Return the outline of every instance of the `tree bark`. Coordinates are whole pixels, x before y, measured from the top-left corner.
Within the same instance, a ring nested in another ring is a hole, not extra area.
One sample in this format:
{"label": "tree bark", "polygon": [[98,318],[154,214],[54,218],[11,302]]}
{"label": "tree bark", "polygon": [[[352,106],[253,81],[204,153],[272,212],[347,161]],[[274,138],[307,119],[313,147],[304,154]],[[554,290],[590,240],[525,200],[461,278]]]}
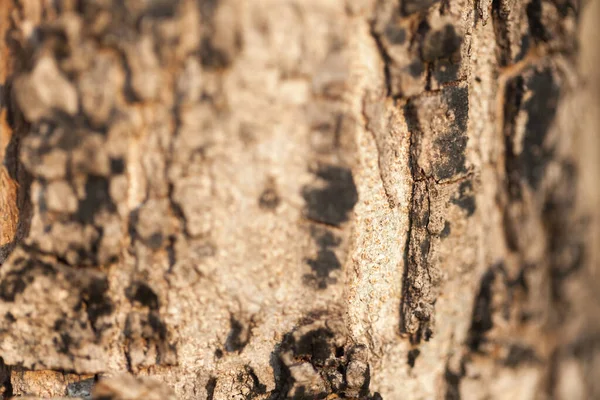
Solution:
{"label": "tree bark", "polygon": [[0,213],[0,392],[4,398],[24,396],[111,399],[575,399],[600,398],[599,200],[600,56],[595,41],[600,2],[579,0],[401,0],[86,0],[0,0]]}

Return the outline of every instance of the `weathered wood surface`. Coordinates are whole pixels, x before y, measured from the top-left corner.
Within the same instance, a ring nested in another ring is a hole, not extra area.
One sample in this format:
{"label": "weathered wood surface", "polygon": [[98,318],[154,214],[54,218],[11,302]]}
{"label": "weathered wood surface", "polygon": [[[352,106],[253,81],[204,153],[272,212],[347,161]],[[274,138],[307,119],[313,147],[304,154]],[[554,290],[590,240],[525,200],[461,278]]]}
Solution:
{"label": "weathered wood surface", "polygon": [[600,89],[595,38],[599,1],[542,0],[520,1],[265,0],[87,1],[0,0],[0,155],[2,159],[0,195],[0,378],[5,396],[87,396],[94,385],[95,398],[268,399],[356,398],[367,399],[579,399],[600,397],[600,303],[598,295],[598,112]]}

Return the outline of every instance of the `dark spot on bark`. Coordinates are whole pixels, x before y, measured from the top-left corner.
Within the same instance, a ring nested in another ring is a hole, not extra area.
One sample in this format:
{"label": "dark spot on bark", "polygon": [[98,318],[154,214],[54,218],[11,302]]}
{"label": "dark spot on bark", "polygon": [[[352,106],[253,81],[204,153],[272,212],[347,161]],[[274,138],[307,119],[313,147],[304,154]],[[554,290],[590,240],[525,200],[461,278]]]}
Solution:
{"label": "dark spot on bark", "polygon": [[411,132],[411,141],[409,151],[409,164],[413,180],[421,179],[425,177],[422,170],[418,165],[418,161],[420,154],[420,140],[422,133],[418,116],[417,108],[413,101],[409,99],[403,108],[403,112],[409,132]]}
{"label": "dark spot on bark", "polygon": [[341,240],[328,230],[314,227],[311,227],[311,234],[319,246],[317,257],[305,260],[311,268],[314,274],[308,274],[304,276],[304,283],[310,286],[314,286],[318,289],[325,289],[328,285],[336,282],[336,279],[329,275],[335,270],[341,269],[341,264],[333,249],[339,245]]}
{"label": "dark spot on bark", "polygon": [[407,357],[407,361],[408,365],[412,368],[416,365],[415,364],[417,358],[420,354],[420,350],[418,349],[411,349],[408,353]]}
{"label": "dark spot on bark", "polygon": [[58,332],[66,328],[67,324],[67,321],[63,318],[59,318],[54,322],[53,329]]}
{"label": "dark spot on bark", "polygon": [[473,309],[470,329],[468,335],[467,343],[471,351],[475,352],[479,351],[479,347],[485,340],[485,336],[488,331],[492,329],[493,325],[492,314],[492,289],[496,276],[496,269],[500,267],[498,264],[488,269],[481,279],[478,292],[475,299]]}
{"label": "dark spot on bark", "polygon": [[460,49],[462,38],[457,34],[453,25],[447,24],[440,30],[428,32],[424,39],[421,50],[421,57],[424,61],[429,62],[444,58],[448,58]]}
{"label": "dark spot on bark", "polygon": [[322,367],[330,357],[332,353],[332,349],[330,343],[334,336],[330,329],[320,328],[308,332],[300,338],[294,347],[294,355],[299,358],[307,357],[312,365],[316,367]]}
{"label": "dark spot on bark", "polygon": [[590,334],[586,335],[583,335],[568,345],[564,351],[568,354],[572,354],[581,359],[586,359],[592,361],[593,357],[597,354],[600,347],[600,337],[596,334]]}
{"label": "dark spot on bark", "polygon": [[370,371],[370,366],[367,366],[367,368],[364,375],[364,382],[360,389],[359,394],[360,398],[364,398],[369,394],[370,378],[371,380]]}
{"label": "dark spot on bark", "polygon": [[398,45],[403,44],[406,40],[406,30],[396,24],[391,20],[386,26],[384,34],[391,44]]}
{"label": "dark spot on bark", "polygon": [[526,311],[521,311],[519,314],[518,318],[519,322],[523,323],[524,324],[529,322],[534,318],[534,314],[530,312]]}
{"label": "dark spot on bark", "polygon": [[110,158],[110,169],[112,174],[122,174],[125,170],[125,163],[123,158]]}
{"label": "dark spot on bark", "polygon": [[403,14],[407,15],[426,10],[434,4],[441,0],[403,0],[401,9]]}
{"label": "dark spot on bark", "polygon": [[79,201],[77,213],[78,220],[85,224],[93,224],[94,217],[99,211],[104,210],[111,212],[111,213],[116,211],[116,207],[111,198],[109,192],[109,180],[106,178],[101,176],[89,175],[85,187],[85,198]]}
{"label": "dark spot on bark", "polygon": [[512,200],[520,200],[522,195],[521,190],[521,169],[518,155],[516,154],[513,142],[516,128],[517,118],[521,109],[524,92],[524,79],[521,75],[507,82],[504,95],[504,123],[505,163],[506,184],[509,197]]}
{"label": "dark spot on bark", "polygon": [[4,317],[6,321],[10,324],[16,322],[16,318],[14,316],[11,312],[7,312]]}
{"label": "dark spot on bark", "polygon": [[251,378],[253,386],[252,387],[251,393],[249,394],[249,398],[254,398],[258,396],[266,393],[266,385],[262,384],[259,380],[258,377],[253,369],[253,368],[248,365],[246,365],[245,370],[249,377]]}
{"label": "dark spot on bark", "polygon": [[519,233],[518,234],[519,227],[516,223],[506,210],[503,214],[503,228],[504,238],[508,249],[514,252],[518,251],[520,246]]}
{"label": "dark spot on bark", "polygon": [[98,333],[99,332],[97,322],[100,317],[111,314],[113,310],[113,305],[107,294],[109,287],[107,278],[93,278],[88,286],[82,291],[81,298],[82,302],[86,305],[86,310],[88,319],[93,330]]}
{"label": "dark spot on bark", "polygon": [[542,21],[542,0],[531,0],[526,8],[526,12],[528,20],[529,25],[529,29],[533,37],[538,40],[543,41],[547,40],[547,34],[546,30]]}
{"label": "dark spot on bark", "polygon": [[424,72],[425,70],[425,65],[422,61],[414,60],[408,67],[408,71],[410,75],[416,78],[420,77]]}
{"label": "dark spot on bark", "polygon": [[8,399],[12,398],[13,394],[13,389],[11,381],[11,372],[10,367],[6,365],[0,356],[0,394],[4,399]]}
{"label": "dark spot on bark", "polygon": [[214,398],[214,394],[217,383],[217,378],[215,377],[210,377],[205,387],[207,394],[207,400],[213,400]]}
{"label": "dark spot on bark", "polygon": [[13,302],[16,296],[24,291],[27,285],[25,281],[22,277],[9,273],[2,281],[0,284],[0,297],[5,301],[9,302]]}
{"label": "dark spot on bark", "polygon": [[441,239],[442,238],[446,238],[450,235],[451,231],[451,226],[449,222],[447,220],[444,225],[444,227],[440,234]]}
{"label": "dark spot on bark", "polygon": [[38,154],[40,155],[48,153],[57,147],[68,152],[69,152],[77,148],[81,143],[84,135],[75,122],[77,118],[66,115],[57,114],[55,117],[58,121],[44,120],[39,125],[35,132],[37,134],[57,142],[55,146],[52,146],[48,140],[44,141],[38,149]]}
{"label": "dark spot on bark", "polygon": [[437,181],[451,178],[461,173],[467,172],[465,164],[466,160],[465,152],[468,139],[466,133],[467,129],[469,105],[468,98],[468,89],[465,87],[449,87],[442,90],[442,95],[448,107],[448,111],[454,113],[454,119],[449,125],[447,130],[435,139],[435,145],[440,158],[433,164],[433,172]]}
{"label": "dark spot on bark", "polygon": [[425,236],[419,245],[420,249],[420,252],[423,258],[426,258],[429,253],[431,245],[431,241],[429,236]]}
{"label": "dark spot on bark", "polygon": [[64,354],[69,354],[69,350],[70,346],[74,343],[71,337],[68,333],[64,332],[63,332],[59,334],[59,338],[55,338],[54,337],[53,342],[56,347],[58,352]]}
{"label": "dark spot on bark", "polygon": [[492,3],[492,18],[494,22],[493,26],[494,28],[495,40],[497,44],[497,58],[499,66],[505,66],[509,64],[511,59],[511,45],[512,40],[509,33],[511,31],[509,28],[509,13],[503,5],[502,1],[498,0],[494,0]]}
{"label": "dark spot on bark", "polygon": [[225,347],[226,351],[231,352],[236,351],[240,353],[247,344],[249,340],[249,330],[245,329],[243,324],[232,315],[230,318],[230,331],[228,336],[226,340]]}
{"label": "dark spot on bark", "polygon": [[67,320],[63,318],[60,318],[55,321],[53,328],[60,336],[53,338],[53,342],[55,345],[59,353],[69,354],[69,350],[74,341],[68,332],[69,332],[71,328]]}
{"label": "dark spot on bark", "polygon": [[63,60],[71,54],[71,50],[66,32],[64,28],[57,26],[49,26],[39,26],[35,31],[36,38],[40,43],[43,42],[45,46],[51,50],[57,60]]}
{"label": "dark spot on bark", "polygon": [[291,375],[289,368],[283,361],[281,357],[281,354],[290,340],[291,334],[287,333],[281,343],[276,344],[270,358],[270,363],[273,373],[276,386],[267,400],[283,400],[289,398],[289,393],[294,383],[294,379]]}
{"label": "dark spot on bark", "polygon": [[[14,134],[10,136],[9,142],[5,144],[3,164],[7,172],[11,179],[18,182],[21,181],[20,176],[21,175],[25,176],[29,181],[29,175],[26,168],[24,168],[19,156],[22,136]],[[10,83],[4,86],[4,92],[0,100],[5,108],[6,121],[9,127],[15,132],[25,126],[27,126],[21,111],[17,106],[16,102],[7,97],[11,90],[12,86]]]}
{"label": "dark spot on bark", "polygon": [[215,47],[209,37],[204,37],[201,42],[200,50],[199,54],[201,63],[206,69],[222,69],[228,67],[232,61],[226,52]]}
{"label": "dark spot on bark", "polygon": [[554,251],[552,253],[555,258],[552,260],[551,277],[553,285],[559,285],[561,281],[571,274],[579,270],[583,263],[585,252],[585,246],[581,241],[581,237],[574,235],[575,237],[562,245]]}
{"label": "dark spot on bark", "polygon": [[454,111],[454,124],[457,130],[463,133],[465,132],[467,128],[469,107],[468,94],[468,87],[458,86],[456,87],[449,87],[443,90],[443,96],[448,105],[449,110]]}
{"label": "dark spot on bark", "polygon": [[157,19],[161,19],[172,18],[176,16],[177,8],[180,2],[179,0],[152,0],[144,11],[144,16],[151,18]]}
{"label": "dark spot on bark", "polygon": [[445,59],[435,61],[433,71],[433,76],[438,83],[441,84],[457,81],[458,79],[458,74],[460,70],[460,63],[455,63],[450,60]]}
{"label": "dark spot on bark", "polygon": [[162,248],[164,240],[164,235],[160,232],[154,232],[145,242],[151,249],[156,250]]}
{"label": "dark spot on bark", "polygon": [[139,208],[135,209],[129,213],[128,224],[127,230],[132,242],[136,240],[140,239],[140,237],[137,232],[136,228],[139,222],[139,218],[140,212]]}
{"label": "dark spot on bark", "polygon": [[471,180],[466,180],[460,183],[458,192],[455,196],[450,199],[451,203],[457,205],[466,212],[469,217],[473,215],[476,209],[476,203]]}
{"label": "dark spot on bark", "polygon": [[[11,302],[15,301],[16,296],[24,291],[28,285],[34,281],[36,275],[40,274],[48,276],[55,274],[55,270],[51,265],[35,259],[31,259],[27,260],[23,260],[23,266],[19,269],[15,269],[7,273],[0,283],[0,296],[4,301]],[[15,262],[15,266],[19,264]]]}
{"label": "dark spot on bark", "polygon": [[557,303],[562,299],[563,280],[580,269],[584,263],[586,256],[586,246],[585,229],[581,222],[573,217],[576,206],[577,169],[571,163],[562,163],[561,178],[551,189],[544,200],[542,207],[542,220],[548,245],[549,253],[548,258],[550,265],[551,291],[552,297]]}
{"label": "dark spot on bark", "polygon": [[524,363],[536,363],[540,361],[534,350],[532,348],[517,344],[514,344],[510,346],[508,354],[504,361],[504,365],[511,368],[515,368]]}
{"label": "dark spot on bark", "polygon": [[173,268],[176,263],[176,259],[177,257],[175,249],[175,243],[176,241],[174,236],[169,236],[168,241],[168,243],[166,247],[167,257],[168,255],[169,269],[169,273],[173,272]]}
{"label": "dark spot on bark", "polygon": [[433,332],[429,327],[425,330],[424,335],[424,339],[427,343],[433,336]]}
{"label": "dark spot on bark", "polygon": [[160,340],[163,341],[166,339],[167,333],[167,329],[165,324],[161,320],[157,312],[151,311],[148,315],[148,320],[149,324],[153,331],[157,333]]}
{"label": "dark spot on bark", "polygon": [[24,264],[27,260],[25,257],[17,257],[14,261],[13,263],[16,265]]}
{"label": "dark spot on bark", "polygon": [[260,195],[258,203],[260,208],[268,210],[272,210],[276,208],[280,203],[280,199],[275,187],[271,186],[267,186]]}
{"label": "dark spot on bark", "polygon": [[461,400],[460,389],[460,382],[463,377],[465,373],[464,366],[461,365],[461,371],[458,373],[451,371],[447,365],[444,373],[444,377],[446,384],[446,390],[444,398],[446,400]]}
{"label": "dark spot on bark", "polygon": [[306,203],[305,210],[305,214],[308,219],[327,224],[337,226],[348,220],[348,213],[351,211],[358,200],[358,193],[354,181],[351,170],[347,168],[343,167],[328,165],[321,165],[315,173],[320,180],[324,182],[325,187],[313,186],[305,186],[302,191],[302,195]]}
{"label": "dark spot on bark", "polygon": [[557,107],[560,91],[559,87],[554,80],[553,72],[549,69],[536,73],[526,81],[527,88],[531,91],[531,95],[523,104],[523,108],[526,112],[528,117],[525,134],[523,141],[523,150],[519,157],[521,164],[522,173],[533,188],[537,188],[543,176],[545,167],[552,157],[552,151],[544,147],[544,142],[548,132],[553,122]]}
{"label": "dark spot on bark", "polygon": [[515,57],[514,63],[523,60],[526,55],[527,55],[531,47],[531,42],[530,37],[528,34],[524,34],[521,39],[521,43],[519,52]]}
{"label": "dark spot on bark", "polygon": [[[46,215],[48,211],[45,193],[42,193],[42,195],[38,197],[38,209],[41,215]],[[51,225],[47,223],[44,227],[44,233],[49,233],[51,230]],[[44,184],[44,191],[46,190],[46,186]]]}
{"label": "dark spot on bark", "polygon": [[338,346],[340,347],[336,347],[335,353],[335,357],[338,358],[343,357],[345,352],[345,350],[343,346]]}
{"label": "dark spot on bark", "polygon": [[315,241],[321,248],[325,248],[336,247],[340,245],[341,239],[333,234],[330,230],[314,226],[313,225],[310,232],[312,237]]}
{"label": "dark spot on bark", "polygon": [[132,327],[132,317],[133,313],[129,314],[128,313],[127,319],[126,317],[125,324],[123,329],[123,333],[126,338],[133,338],[134,331]]}
{"label": "dark spot on bark", "polygon": [[222,358],[224,354],[222,350],[220,349],[216,349],[214,353],[215,357],[218,359]]}
{"label": "dark spot on bark", "polygon": [[155,292],[146,283],[139,281],[135,281],[124,291],[128,299],[133,302],[134,301],[138,302],[144,306],[148,307],[152,310],[158,310],[160,306],[159,298]]}

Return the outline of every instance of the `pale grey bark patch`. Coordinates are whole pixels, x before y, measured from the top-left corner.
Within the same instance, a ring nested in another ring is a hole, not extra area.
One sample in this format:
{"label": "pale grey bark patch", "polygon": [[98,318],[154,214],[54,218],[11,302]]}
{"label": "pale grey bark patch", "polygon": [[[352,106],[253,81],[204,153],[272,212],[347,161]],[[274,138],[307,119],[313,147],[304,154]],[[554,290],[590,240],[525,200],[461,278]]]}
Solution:
{"label": "pale grey bark patch", "polygon": [[92,393],[93,387],[96,381],[93,377],[89,379],[84,380],[77,382],[73,382],[67,386],[67,397],[73,397],[80,398],[84,400],[92,400]]}

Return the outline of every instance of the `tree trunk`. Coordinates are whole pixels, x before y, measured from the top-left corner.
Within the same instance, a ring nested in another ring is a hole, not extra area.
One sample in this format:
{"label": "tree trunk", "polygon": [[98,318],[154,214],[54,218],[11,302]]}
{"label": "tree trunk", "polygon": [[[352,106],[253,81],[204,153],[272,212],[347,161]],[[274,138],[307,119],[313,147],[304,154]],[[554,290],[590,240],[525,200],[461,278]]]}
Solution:
{"label": "tree trunk", "polygon": [[579,0],[259,0],[0,0],[0,159],[0,385],[3,396],[76,397],[103,399],[585,399],[600,398],[599,198],[600,58],[597,43],[600,2]]}

